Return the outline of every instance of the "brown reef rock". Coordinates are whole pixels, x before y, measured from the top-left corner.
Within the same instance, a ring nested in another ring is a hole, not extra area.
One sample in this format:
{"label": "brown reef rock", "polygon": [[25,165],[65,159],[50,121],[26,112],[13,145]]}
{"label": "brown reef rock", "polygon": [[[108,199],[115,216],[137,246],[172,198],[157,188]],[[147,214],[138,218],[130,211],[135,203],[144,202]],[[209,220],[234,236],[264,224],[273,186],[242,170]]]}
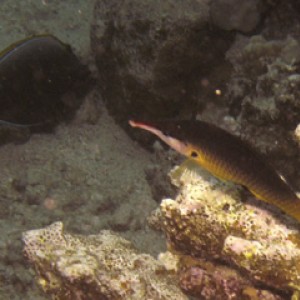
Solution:
{"label": "brown reef rock", "polygon": [[[204,94],[213,96],[215,87],[220,85],[228,75],[225,53],[233,39],[232,34],[212,26],[209,21],[209,0],[183,0],[151,1],[129,0],[122,1],[114,0],[98,0],[95,5],[94,14],[94,21],[91,32],[91,43],[99,73],[99,77],[102,95],[110,112],[119,123],[126,124],[129,116],[161,118],[194,113],[197,107],[203,105]],[[222,80],[218,80],[220,73],[227,76],[222,76]],[[208,80],[214,83],[208,84]]]}

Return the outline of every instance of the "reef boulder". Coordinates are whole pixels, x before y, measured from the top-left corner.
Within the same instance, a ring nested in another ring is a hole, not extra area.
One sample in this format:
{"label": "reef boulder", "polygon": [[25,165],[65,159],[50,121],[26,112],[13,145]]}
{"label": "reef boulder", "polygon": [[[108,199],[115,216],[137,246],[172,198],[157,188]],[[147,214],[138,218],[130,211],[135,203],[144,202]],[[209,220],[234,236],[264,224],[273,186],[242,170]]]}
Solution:
{"label": "reef boulder", "polygon": [[94,22],[91,33],[91,41],[100,77],[100,84],[104,99],[111,114],[122,124],[127,124],[128,116],[135,116],[153,118],[158,118],[191,115],[201,107],[208,96],[214,98],[214,88],[224,82],[224,76],[228,79],[228,70],[224,65],[229,66],[225,62],[225,53],[232,40],[232,35],[209,24],[209,0],[188,0],[152,1],[128,0],[120,2],[116,0],[105,1],[101,0],[96,2],[94,14]]}
{"label": "reef boulder", "polygon": [[[298,295],[300,283],[300,236],[297,223],[282,214],[274,208],[250,197],[246,202],[241,202],[241,190],[232,184],[222,182],[212,177],[194,164],[190,163],[171,172],[172,181],[181,189],[175,200],[167,199],[162,201],[160,209],[160,221],[162,225],[162,230],[166,233],[169,249],[177,255],[193,258],[186,263],[181,263],[180,270],[191,269],[203,277],[209,277],[211,282],[214,277],[206,271],[199,271],[199,263],[191,263],[192,259],[200,259],[214,263],[218,262],[240,272],[248,281],[247,286],[258,287],[271,291],[279,291],[276,297],[286,293]],[[183,278],[193,278],[190,273]],[[222,299],[242,299],[238,297]],[[190,290],[197,290],[195,286]],[[190,279],[189,284],[194,284]],[[246,282],[240,278],[240,282]],[[264,299],[262,298],[249,298],[253,299]],[[213,299],[208,297],[203,299]]]}
{"label": "reef boulder", "polygon": [[41,288],[54,299],[63,300],[79,299],[83,300],[102,299],[112,300],[135,299],[188,300],[176,285],[176,278],[167,271],[162,264],[149,255],[139,254],[130,242],[109,231],[103,231],[97,235],[84,236],[74,235],[64,232],[62,222],[56,222],[46,228],[28,231],[23,234],[24,250],[26,256],[37,272],[37,281]]}

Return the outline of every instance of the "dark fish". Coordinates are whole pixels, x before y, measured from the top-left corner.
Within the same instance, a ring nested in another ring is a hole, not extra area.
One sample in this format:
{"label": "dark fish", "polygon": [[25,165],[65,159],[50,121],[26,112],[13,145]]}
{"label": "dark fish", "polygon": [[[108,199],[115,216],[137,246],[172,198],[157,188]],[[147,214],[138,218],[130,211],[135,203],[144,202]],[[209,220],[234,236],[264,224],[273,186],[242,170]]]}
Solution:
{"label": "dark fish", "polygon": [[[40,35],[26,38],[15,43],[0,52],[0,120],[9,120],[14,123],[24,124],[41,123],[40,126],[31,127],[30,132],[51,132],[60,122],[69,121],[73,118],[78,108],[81,104],[83,100],[83,96],[92,84],[90,73],[87,67],[83,65],[73,52],[70,46],[64,43],[55,37],[50,35]],[[50,120],[43,125],[44,120]]]}
{"label": "dark fish", "polygon": [[226,131],[211,124],[201,121],[165,121],[151,122],[147,123],[130,120],[129,124],[133,127],[144,129],[151,132],[157,136],[167,144],[182,154],[198,162],[204,168],[217,177],[237,183],[244,186],[259,199],[279,207],[283,211],[300,222],[300,200],[292,189],[282,177],[266,161],[262,155],[255,151],[252,147],[242,140]]}

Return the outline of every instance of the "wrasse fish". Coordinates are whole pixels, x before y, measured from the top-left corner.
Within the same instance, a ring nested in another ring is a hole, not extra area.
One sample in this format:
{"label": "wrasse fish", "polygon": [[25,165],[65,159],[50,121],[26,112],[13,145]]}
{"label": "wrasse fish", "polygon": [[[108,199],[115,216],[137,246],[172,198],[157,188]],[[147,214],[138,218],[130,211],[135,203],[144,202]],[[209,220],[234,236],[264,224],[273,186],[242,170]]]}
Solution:
{"label": "wrasse fish", "polygon": [[258,153],[249,145],[236,136],[212,124],[201,121],[171,121],[141,122],[130,120],[129,124],[133,127],[141,128],[150,132],[157,136],[168,145],[180,153],[194,160],[201,166],[220,179],[227,180],[245,186],[255,197],[278,207],[283,211],[300,222],[300,199],[283,178],[266,161],[263,156]]}

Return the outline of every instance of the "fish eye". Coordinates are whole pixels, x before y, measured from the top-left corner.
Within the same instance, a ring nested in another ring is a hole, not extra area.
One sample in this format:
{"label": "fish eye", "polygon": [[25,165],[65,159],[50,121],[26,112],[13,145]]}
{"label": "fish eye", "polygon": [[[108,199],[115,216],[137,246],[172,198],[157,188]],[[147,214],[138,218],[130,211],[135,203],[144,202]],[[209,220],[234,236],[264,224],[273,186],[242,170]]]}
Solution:
{"label": "fish eye", "polygon": [[190,155],[192,155],[190,156],[194,158],[198,157],[198,153],[196,151],[192,151]]}

